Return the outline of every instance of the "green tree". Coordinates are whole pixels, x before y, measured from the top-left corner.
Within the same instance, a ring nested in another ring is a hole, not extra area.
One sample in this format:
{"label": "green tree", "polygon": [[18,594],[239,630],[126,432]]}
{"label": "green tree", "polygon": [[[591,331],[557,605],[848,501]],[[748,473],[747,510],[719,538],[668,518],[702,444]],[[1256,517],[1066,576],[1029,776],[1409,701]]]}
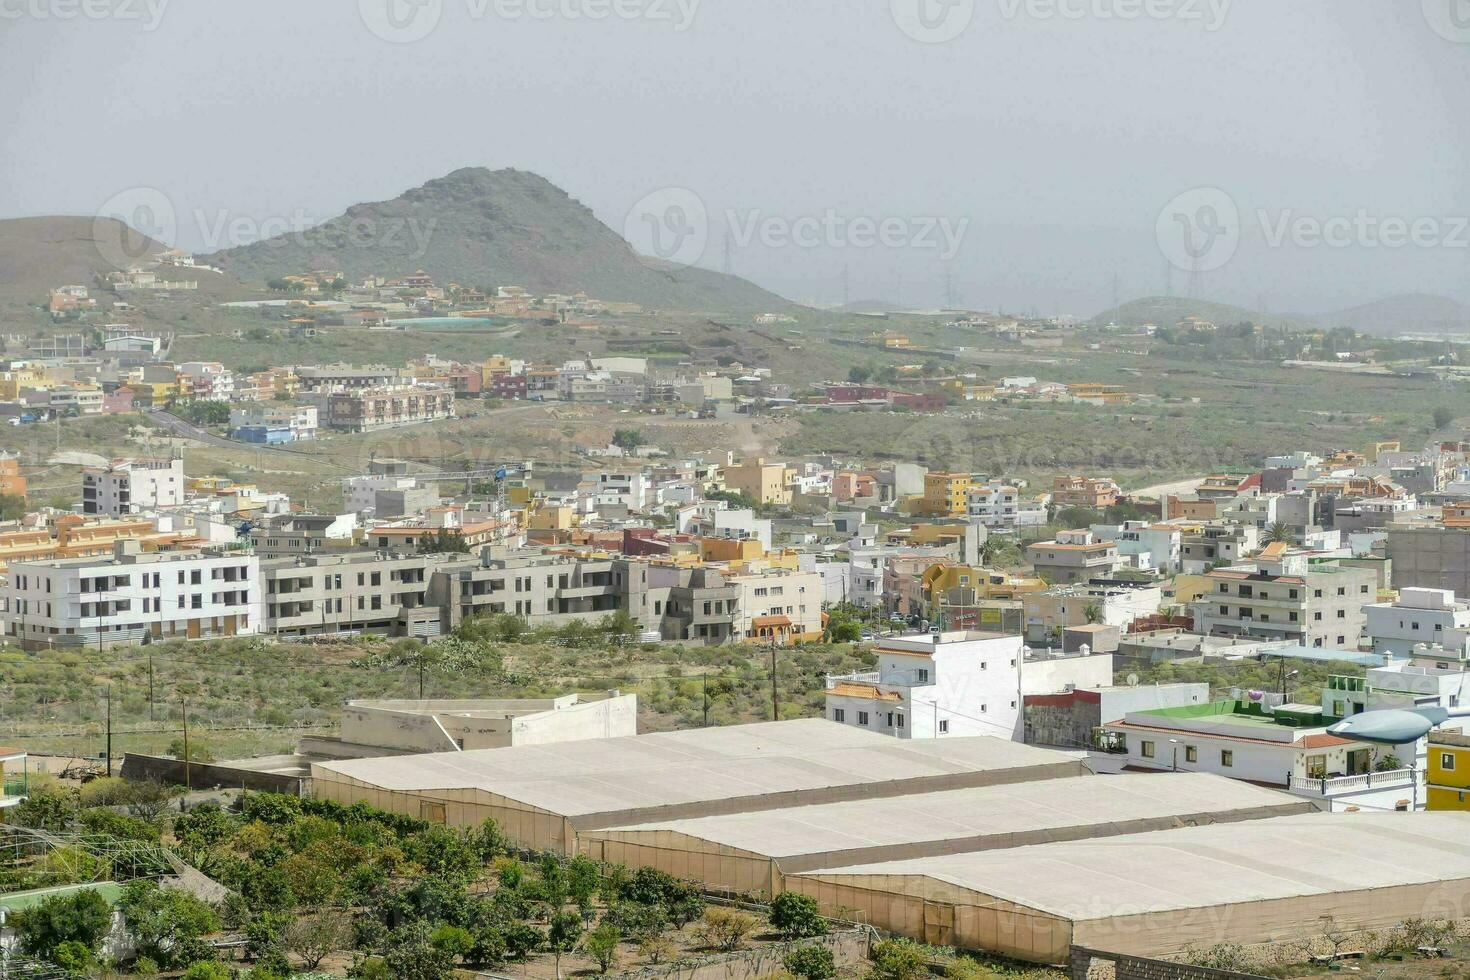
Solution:
{"label": "green tree", "polygon": [[857,365],[850,368],[848,374],[848,381],[855,384],[864,384],[872,377],[873,373],[872,369],[866,366]]}
{"label": "green tree", "polygon": [[784,959],[783,964],[789,973],[804,980],[832,980],[837,976],[833,951],[829,947],[820,945],[804,945],[788,953]]}
{"label": "green tree", "polygon": [[561,960],[564,954],[575,949],[584,932],[584,926],[580,915],[572,912],[560,911],[552,914],[546,935],[546,946],[553,953],[555,965],[555,973],[557,980],[562,980]]}
{"label": "green tree", "polygon": [[618,961],[619,946],[623,938],[619,929],[611,923],[604,922],[587,935],[583,943],[583,949],[598,965],[599,973],[606,974]]}
{"label": "green tree", "polygon": [[19,933],[22,950],[30,955],[52,960],[59,947],[65,944],[78,943],[93,953],[99,950],[111,927],[111,910],[106,900],[94,888],[48,897],[32,908],[20,911],[10,920]]}
{"label": "green tree", "polygon": [[22,495],[0,494],[0,521],[10,521],[22,519],[27,513],[26,498]]}
{"label": "green tree", "polygon": [[1435,431],[1440,431],[1448,428],[1455,419],[1455,414],[1451,408],[1441,406],[1434,409],[1432,415],[1433,427]]}
{"label": "green tree", "polygon": [[647,443],[641,430],[630,428],[619,428],[614,432],[613,444],[630,454]]}
{"label": "green tree", "polygon": [[827,922],[821,914],[817,901],[813,897],[793,892],[783,892],[770,903],[769,919],[772,926],[788,939],[794,939],[821,936],[828,932]]}
{"label": "green tree", "polygon": [[439,528],[431,535],[426,536],[420,547],[420,551],[425,554],[464,554],[470,552],[470,547],[460,531],[447,528]]}
{"label": "green tree", "polygon": [[1084,608],[1083,612],[1084,618],[1087,624],[1096,624],[1102,621],[1103,615],[1101,608],[1095,604],[1087,604]]}
{"label": "green tree", "polygon": [[448,980],[454,975],[453,958],[448,952],[434,945],[431,928],[427,922],[417,921],[395,930],[388,938],[384,959],[389,975],[397,980]]}
{"label": "green tree", "polygon": [[212,907],[189,893],[159,887],[151,881],[140,880],[128,883],[118,904],[124,922],[134,938],[140,955],[146,956],[165,968],[185,966],[196,961],[211,959],[212,953],[201,937],[220,928],[218,915]]}
{"label": "green tree", "polygon": [[1292,539],[1291,529],[1285,524],[1279,521],[1271,523],[1267,530],[1267,539],[1268,543],[1290,543]]}

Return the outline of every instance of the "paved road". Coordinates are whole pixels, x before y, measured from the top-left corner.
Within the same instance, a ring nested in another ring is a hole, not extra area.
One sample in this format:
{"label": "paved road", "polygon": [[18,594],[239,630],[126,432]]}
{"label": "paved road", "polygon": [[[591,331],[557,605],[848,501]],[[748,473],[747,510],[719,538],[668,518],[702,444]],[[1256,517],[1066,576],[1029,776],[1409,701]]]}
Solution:
{"label": "paved road", "polygon": [[1197,489],[1207,477],[1202,476],[1170,483],[1160,484],[1129,492],[1129,495],[1138,497],[1161,498],[1166,495],[1173,494],[1190,493]]}

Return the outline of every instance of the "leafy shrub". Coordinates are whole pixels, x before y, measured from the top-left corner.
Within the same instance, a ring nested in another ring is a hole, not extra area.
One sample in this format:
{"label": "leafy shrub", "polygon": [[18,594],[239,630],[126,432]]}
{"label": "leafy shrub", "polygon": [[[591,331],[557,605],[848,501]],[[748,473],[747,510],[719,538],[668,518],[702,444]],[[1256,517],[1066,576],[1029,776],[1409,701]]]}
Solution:
{"label": "leafy shrub", "polygon": [[772,926],[788,939],[822,936],[828,933],[827,922],[821,914],[819,905],[813,897],[792,892],[783,892],[770,903],[769,918]]}
{"label": "leafy shrub", "polygon": [[835,959],[832,950],[824,945],[804,945],[788,953],[782,963],[791,974],[804,980],[831,980],[836,977]]}
{"label": "leafy shrub", "polygon": [[94,889],[85,889],[48,897],[32,908],[16,913],[10,921],[20,934],[21,948],[30,955],[53,960],[61,946],[80,946],[90,953],[96,952],[111,929],[111,910],[106,900]]}

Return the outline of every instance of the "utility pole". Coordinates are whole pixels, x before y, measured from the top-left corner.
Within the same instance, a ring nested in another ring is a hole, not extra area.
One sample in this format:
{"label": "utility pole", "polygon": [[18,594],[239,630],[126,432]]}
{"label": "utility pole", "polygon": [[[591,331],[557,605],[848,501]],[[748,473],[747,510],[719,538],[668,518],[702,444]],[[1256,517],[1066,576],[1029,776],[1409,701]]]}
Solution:
{"label": "utility pole", "polygon": [[770,649],[771,661],[771,688],[773,707],[773,720],[781,721],[777,676],[777,645],[773,636]]}
{"label": "utility pole", "polygon": [[154,658],[150,651],[148,664],[149,676],[149,684],[148,693],[150,712],[150,722],[156,722],[156,709],[154,681]]}
{"label": "utility pole", "polygon": [[421,659],[418,665],[418,698],[420,701],[424,700],[425,692],[425,676],[424,678],[425,668]]}
{"label": "utility pole", "polygon": [[707,668],[702,673],[703,720],[703,727],[708,727],[709,723],[709,702],[707,676]]}
{"label": "utility pole", "polygon": [[107,685],[106,694],[106,742],[105,749],[107,760],[107,774],[109,778],[113,775],[112,723],[112,706],[111,685]]}
{"label": "utility pole", "polygon": [[187,700],[181,700],[183,723],[184,772],[185,774],[186,792],[192,790],[192,780],[191,776],[189,742],[187,707]]}

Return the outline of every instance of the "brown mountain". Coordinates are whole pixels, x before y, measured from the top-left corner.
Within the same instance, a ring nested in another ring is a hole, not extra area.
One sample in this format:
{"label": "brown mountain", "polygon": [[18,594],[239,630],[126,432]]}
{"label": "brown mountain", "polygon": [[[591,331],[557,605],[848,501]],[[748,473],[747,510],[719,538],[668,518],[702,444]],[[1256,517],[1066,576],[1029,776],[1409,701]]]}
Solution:
{"label": "brown mountain", "polygon": [[202,257],[244,281],[261,281],[314,269],[340,269],[352,280],[374,274],[401,276],[423,269],[438,281],[480,286],[520,285],[534,292],[585,293],[599,299],[639,303],[649,309],[724,312],[783,311],[793,304],[743,279],[687,266],[676,266],[643,257],[585,206],[545,179],[527,171],[464,168],[387,201],[355,205],[340,216],[302,233],[282,236]]}

